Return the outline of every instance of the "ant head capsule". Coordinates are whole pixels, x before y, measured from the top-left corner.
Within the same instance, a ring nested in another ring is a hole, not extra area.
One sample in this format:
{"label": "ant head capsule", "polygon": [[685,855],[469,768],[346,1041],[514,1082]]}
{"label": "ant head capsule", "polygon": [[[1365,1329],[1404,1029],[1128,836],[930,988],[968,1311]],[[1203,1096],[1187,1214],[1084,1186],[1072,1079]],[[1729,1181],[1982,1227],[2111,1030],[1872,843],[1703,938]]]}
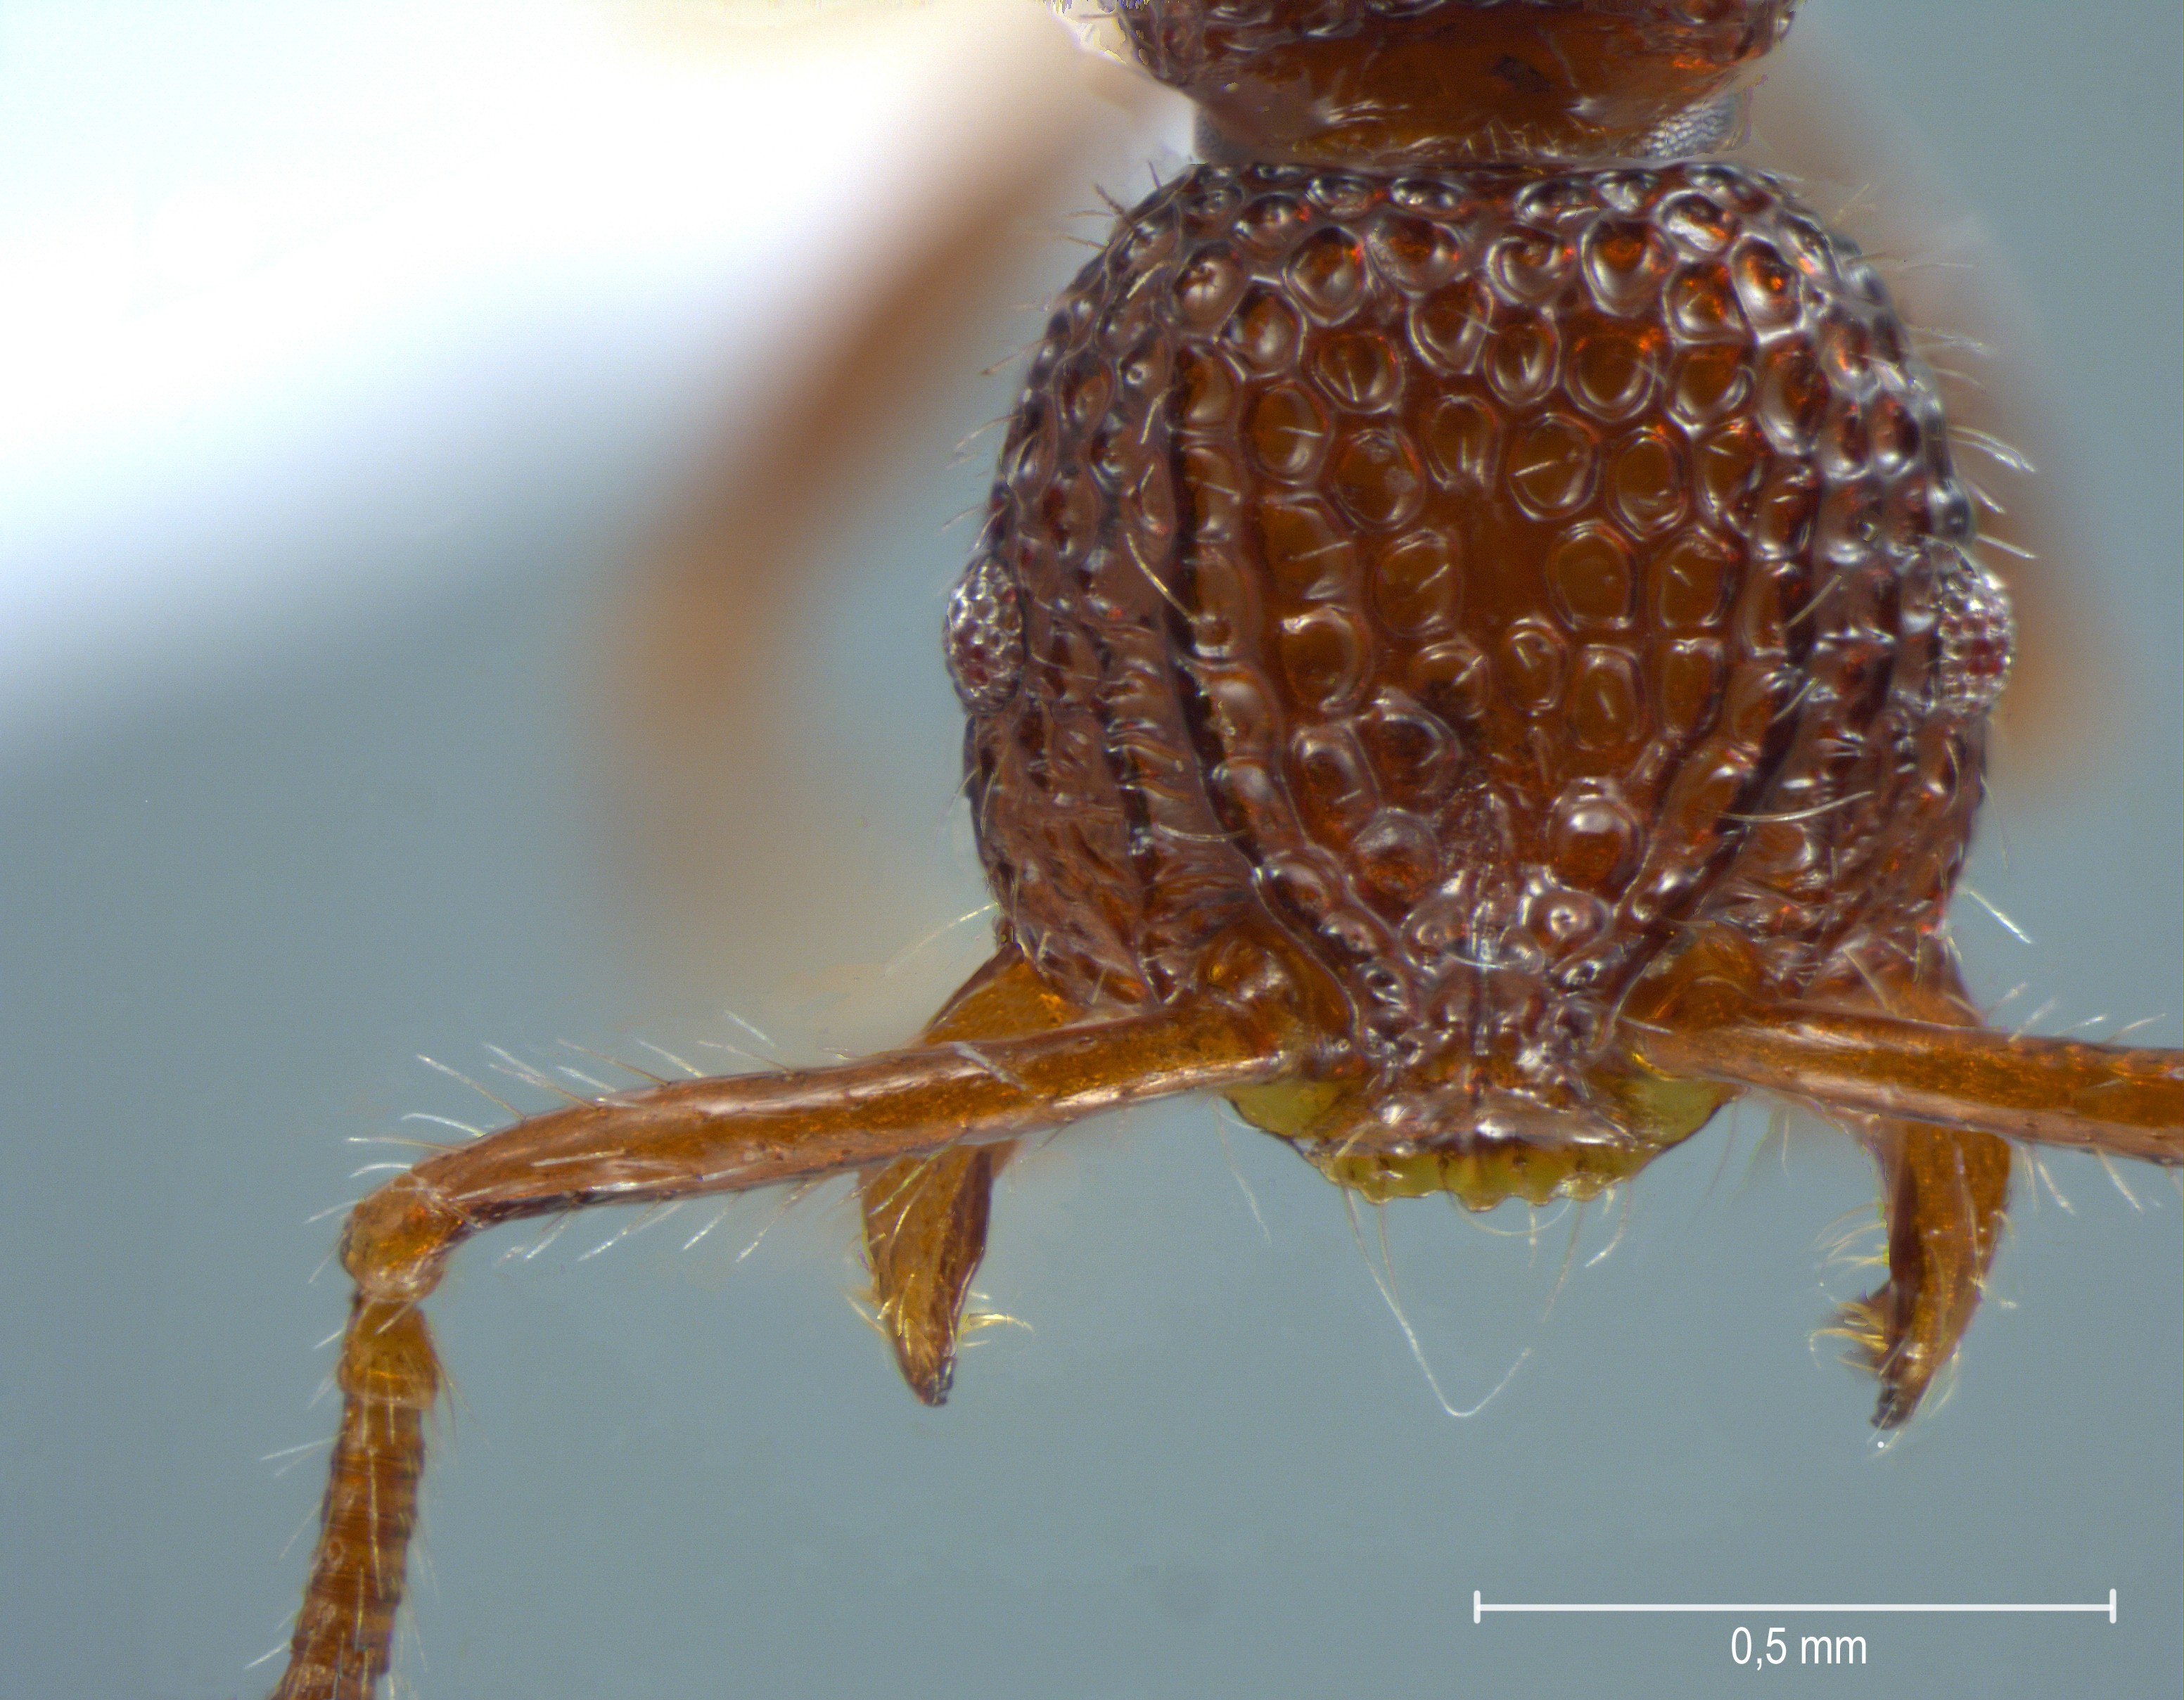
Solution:
{"label": "ant head capsule", "polygon": [[[1719,1099],[1630,1067],[1632,1022],[1701,1027],[1696,988],[1734,1012],[1916,974],[1959,867],[1980,794],[1986,712],[2003,683],[2012,634],[2006,597],[1969,550],[1970,513],[1930,382],[1863,262],[1767,178],[1689,161],[1577,168],[1207,164],[1137,207],[1059,304],[1001,455],[984,536],[949,616],[949,658],[971,720],[969,791],[984,861],[1016,946],[1078,1008],[1143,1008],[1192,999],[1206,952],[1242,932],[1287,962],[1320,1051],[1295,1079],[1238,1098],[1247,1118],[1301,1142],[1335,1178],[1379,1196],[1429,1187],[1475,1202],[1597,1190],[1702,1124]],[[1461,8],[1464,20],[1546,42],[1562,27],[1692,41],[1730,25],[1653,20],[1627,6]]]}
{"label": "ant head capsule", "polygon": [[1788,27],[1795,0],[1557,0],[1521,4],[1496,0],[1145,0],[1123,7],[1120,17],[1145,64],[1201,105],[1201,143],[1210,157],[1366,165],[1480,161],[1579,161],[1690,155],[1721,143],[1741,125],[1740,74],[1774,45]]}

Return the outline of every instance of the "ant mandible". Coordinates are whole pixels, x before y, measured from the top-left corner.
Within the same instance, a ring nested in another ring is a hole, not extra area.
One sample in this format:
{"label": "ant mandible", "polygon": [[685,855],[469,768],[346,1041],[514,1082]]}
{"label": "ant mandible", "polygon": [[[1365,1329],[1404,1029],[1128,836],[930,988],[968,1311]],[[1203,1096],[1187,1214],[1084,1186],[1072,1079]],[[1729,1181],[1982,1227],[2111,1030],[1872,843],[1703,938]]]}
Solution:
{"label": "ant mandible", "polygon": [[982,535],[946,617],[979,848],[1000,911],[996,951],[907,1049],[834,1067],[677,1083],[577,1102],[427,1159],[357,1206],[340,1244],[356,1289],[337,1374],[344,1403],[311,1571],[280,1697],[366,1696],[386,1670],[439,1370],[421,1306],[465,1238],[512,1219],[856,1173],[878,1315],[917,1397],[944,1400],[997,1176],[1022,1135],[1149,1096],[1208,1090],[1368,1200],[1445,1191],[1470,1208],[1601,1193],[1756,1087],[1814,1103],[1869,1146],[1880,1172],[1889,1278],[1840,1320],[1880,1385],[1877,1424],[1907,1421],[1970,1324],[2006,1216],[2013,1140],[2184,1163],[2184,1066],[2177,1053],[2000,1035],[1981,1026],[1941,928],[1980,800],[1986,716],[2005,681],[2013,635],[2008,596],[1980,560],[1939,402],[1873,269],[1773,180],[1708,159],[1737,128],[1741,85],[1787,28],[1795,0],[1144,0],[1119,19],[1139,61],[1199,103],[1203,164],[1134,207],[1057,304],[1013,415]]}

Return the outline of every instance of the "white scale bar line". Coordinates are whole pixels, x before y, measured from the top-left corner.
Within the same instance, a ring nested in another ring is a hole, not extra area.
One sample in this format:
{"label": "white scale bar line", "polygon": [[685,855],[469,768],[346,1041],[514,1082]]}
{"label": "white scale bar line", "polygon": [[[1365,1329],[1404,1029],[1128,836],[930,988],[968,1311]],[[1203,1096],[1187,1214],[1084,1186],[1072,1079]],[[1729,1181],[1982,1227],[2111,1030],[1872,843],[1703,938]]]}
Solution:
{"label": "white scale bar line", "polygon": [[2000,1614],[2060,1613],[2103,1613],[2112,1625],[2117,1621],[2117,1591],[2111,1587],[2107,1602],[2048,1603],[1972,1602],[1912,1603],[1895,1602],[1841,1603],[1507,1603],[1485,1602],[1479,1590],[1474,1593],[1474,1623],[1479,1624],[1486,1613],[1619,1614],[1773,1614],[1826,1613]]}

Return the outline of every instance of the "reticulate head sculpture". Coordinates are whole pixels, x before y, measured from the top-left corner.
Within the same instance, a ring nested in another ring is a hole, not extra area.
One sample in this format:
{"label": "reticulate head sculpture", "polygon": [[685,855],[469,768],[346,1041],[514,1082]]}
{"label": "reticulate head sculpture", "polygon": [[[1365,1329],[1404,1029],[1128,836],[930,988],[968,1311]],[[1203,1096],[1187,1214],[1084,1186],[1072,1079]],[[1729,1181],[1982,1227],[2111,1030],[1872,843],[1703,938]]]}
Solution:
{"label": "reticulate head sculpture", "polygon": [[[1968,551],[1970,502],[1952,473],[1940,404],[1870,267],[1763,180],[1708,164],[1576,170],[1501,164],[1422,173],[1267,164],[1206,166],[1141,206],[1059,307],[1018,410],[986,535],[950,615],[951,660],[972,722],[972,794],[989,871],[1020,947],[1081,1008],[1169,999],[1210,943],[1240,930],[1262,939],[1315,1000],[1316,1056],[1306,1080],[1240,1101],[1260,1124],[1305,1140],[1336,1174],[1410,1187],[1439,1168],[1472,1202],[1615,1178],[1708,1118],[1724,1093],[1666,1085],[1633,1067],[1624,1021],[1661,1018],[1698,975],[1758,1003],[1919,976],[1978,801],[1984,720],[2008,662],[2008,599]],[[1646,35],[1684,80],[1588,148],[1635,136],[1696,98],[1772,37],[1775,16],[1693,24],[1669,8],[1445,5],[1398,8],[1384,41],[1377,8],[1311,8],[1312,35],[1218,23],[1231,8],[1154,7],[1127,14],[1141,41],[1189,40],[1217,81],[1272,54],[1301,69],[1380,51],[1462,55],[1482,29],[1497,53]],[[1485,148],[1501,114],[1535,102],[1530,80],[1498,73],[1459,85],[1487,113],[1450,145]]]}

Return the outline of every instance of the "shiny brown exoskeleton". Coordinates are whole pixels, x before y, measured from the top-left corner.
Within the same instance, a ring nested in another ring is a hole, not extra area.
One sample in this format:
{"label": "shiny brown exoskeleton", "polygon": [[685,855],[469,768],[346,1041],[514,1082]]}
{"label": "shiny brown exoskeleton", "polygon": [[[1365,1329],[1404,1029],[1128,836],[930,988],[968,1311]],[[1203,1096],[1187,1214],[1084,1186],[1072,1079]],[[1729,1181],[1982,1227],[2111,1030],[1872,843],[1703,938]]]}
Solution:
{"label": "shiny brown exoskeleton", "polygon": [[1002,912],[999,950],[909,1049],[835,1067],[680,1083],[577,1103],[427,1160],[357,1207],[341,1248],[358,1290],[337,1376],[345,1398],[319,1543],[281,1695],[366,1695],[385,1669],[438,1370],[420,1307],[460,1240],[499,1221],[858,1171],[875,1301],[913,1391],[939,1403],[999,1173],[1017,1135],[1146,1096],[1210,1088],[1370,1199],[1446,1190],[1469,1207],[1596,1193],[1630,1175],[1752,1086],[1813,1101],[1869,1145],[1881,1170],[1890,1279],[1841,1323],[1882,1383],[1877,1423],[1905,1421],[1969,1324],[2004,1218],[2014,1138],[2184,1162],[2184,1068],[2176,1054],[1997,1035],[1979,1025],[1940,928],[1980,797],[1985,722],[2009,659],[2008,600],[1978,559],[1939,404],[1872,269],[1772,181],[1702,157],[1737,128],[1738,80],[1788,25],[1789,0],[1152,0],[1121,15],[1140,60],[1201,102],[1206,163],[1134,209],[1059,304],[1016,410],[983,536],[948,614],[980,847]]}

